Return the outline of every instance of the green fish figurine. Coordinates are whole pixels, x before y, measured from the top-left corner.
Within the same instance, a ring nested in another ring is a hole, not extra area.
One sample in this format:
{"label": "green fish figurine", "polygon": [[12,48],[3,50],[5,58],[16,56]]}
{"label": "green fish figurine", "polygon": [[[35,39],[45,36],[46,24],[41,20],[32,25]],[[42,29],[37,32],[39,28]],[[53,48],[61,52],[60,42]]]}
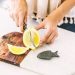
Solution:
{"label": "green fish figurine", "polygon": [[50,60],[54,57],[59,57],[58,53],[57,55],[58,51],[54,52],[52,52],[49,50],[47,51],[42,52],[37,55],[37,58],[46,60]]}

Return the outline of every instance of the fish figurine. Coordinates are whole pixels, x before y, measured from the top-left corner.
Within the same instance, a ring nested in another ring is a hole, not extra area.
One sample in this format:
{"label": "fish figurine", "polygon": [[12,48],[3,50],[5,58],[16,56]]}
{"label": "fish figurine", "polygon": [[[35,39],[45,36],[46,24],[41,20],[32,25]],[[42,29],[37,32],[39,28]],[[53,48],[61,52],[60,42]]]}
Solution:
{"label": "fish figurine", "polygon": [[50,60],[54,57],[59,57],[58,53],[57,55],[58,51],[54,52],[53,52],[49,50],[47,51],[42,52],[37,55],[37,58],[46,60]]}

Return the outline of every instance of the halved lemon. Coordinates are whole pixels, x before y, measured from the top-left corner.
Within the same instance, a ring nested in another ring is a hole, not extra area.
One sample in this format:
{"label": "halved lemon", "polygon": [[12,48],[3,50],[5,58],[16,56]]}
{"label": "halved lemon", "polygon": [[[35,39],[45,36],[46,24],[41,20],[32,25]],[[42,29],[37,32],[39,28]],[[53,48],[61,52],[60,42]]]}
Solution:
{"label": "halved lemon", "polygon": [[9,51],[14,54],[19,55],[23,54],[29,49],[25,47],[16,46],[9,44],[7,44]]}
{"label": "halved lemon", "polygon": [[35,50],[37,46],[38,47],[40,42],[40,38],[39,33],[34,27],[31,27],[26,30],[25,31],[23,35],[23,42],[26,47],[33,50],[34,48]]}

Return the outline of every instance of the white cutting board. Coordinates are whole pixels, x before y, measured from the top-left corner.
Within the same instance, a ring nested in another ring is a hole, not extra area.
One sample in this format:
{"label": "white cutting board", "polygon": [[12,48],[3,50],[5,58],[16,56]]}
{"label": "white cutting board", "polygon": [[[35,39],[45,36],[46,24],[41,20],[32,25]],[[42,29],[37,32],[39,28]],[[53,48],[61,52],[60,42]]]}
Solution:
{"label": "white cutting board", "polygon": [[[34,51],[31,51],[27,56],[22,62],[20,66],[27,69],[31,70],[35,72],[37,72],[44,75],[72,75],[73,72],[75,72],[75,33],[62,29],[58,28],[59,35],[58,39],[56,39],[54,43],[49,45],[44,45],[43,47],[39,48]],[[50,50],[54,52],[57,51],[58,51],[58,53],[60,57],[58,58],[54,58],[51,60],[42,60],[37,58],[37,56],[40,52],[45,51],[47,50]],[[44,33],[43,29],[40,33],[41,33],[42,36]]]}

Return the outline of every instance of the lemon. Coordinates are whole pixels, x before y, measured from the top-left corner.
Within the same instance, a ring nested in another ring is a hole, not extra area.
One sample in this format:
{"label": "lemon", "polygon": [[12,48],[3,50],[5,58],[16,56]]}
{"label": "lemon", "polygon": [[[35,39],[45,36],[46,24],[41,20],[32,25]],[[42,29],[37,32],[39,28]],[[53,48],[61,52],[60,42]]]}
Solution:
{"label": "lemon", "polygon": [[14,54],[19,55],[23,54],[29,49],[25,47],[16,46],[9,44],[7,44],[9,51]]}
{"label": "lemon", "polygon": [[34,27],[31,27],[26,30],[25,31],[23,35],[23,42],[26,47],[33,50],[34,48],[35,50],[37,46],[38,47],[40,42],[40,38],[39,33]]}
{"label": "lemon", "polygon": [[40,41],[40,37],[38,31],[33,27],[32,27],[28,28],[28,29],[24,31],[23,36],[23,42],[25,46],[26,47],[14,46],[16,45],[7,44],[9,51],[14,54],[19,55],[24,54],[27,50],[31,49],[32,50],[36,49],[39,45]]}

